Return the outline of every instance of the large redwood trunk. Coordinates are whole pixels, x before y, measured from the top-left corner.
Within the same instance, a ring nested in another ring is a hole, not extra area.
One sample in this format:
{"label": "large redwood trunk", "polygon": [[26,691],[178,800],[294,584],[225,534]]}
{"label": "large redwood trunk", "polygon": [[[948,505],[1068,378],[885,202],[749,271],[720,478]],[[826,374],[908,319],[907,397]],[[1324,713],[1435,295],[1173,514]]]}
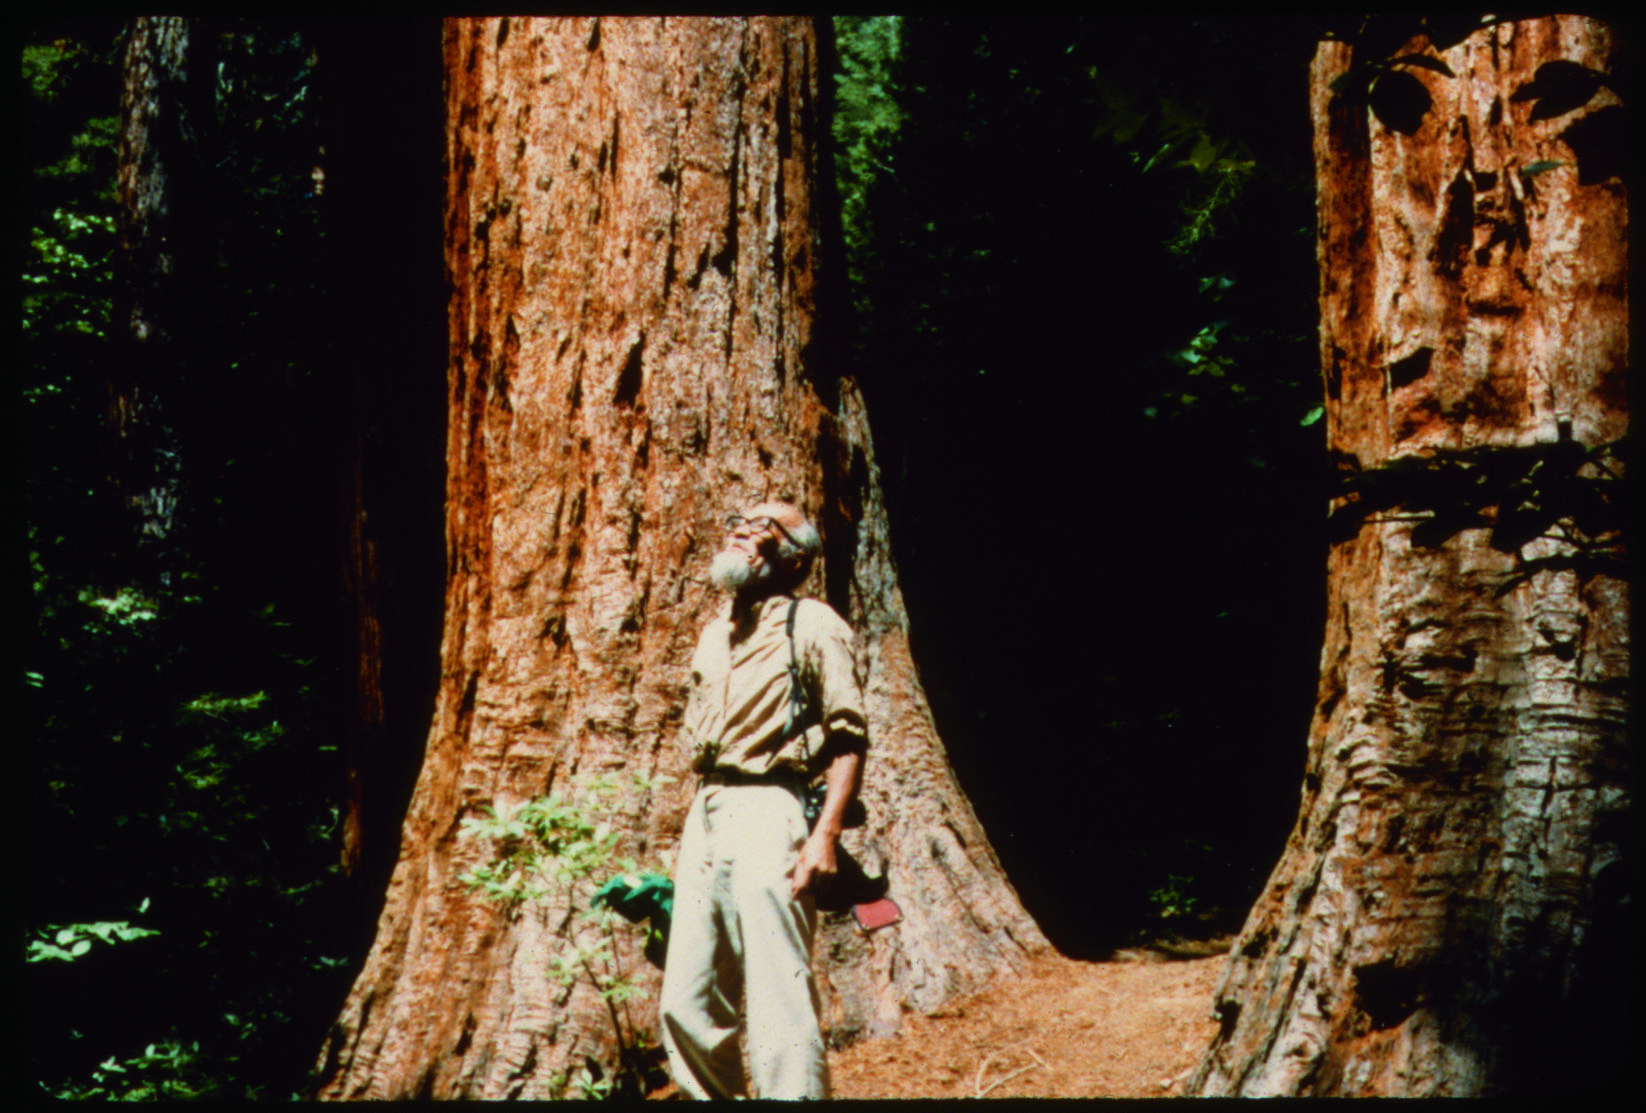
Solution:
{"label": "large redwood trunk", "polygon": [[[895,1029],[902,1008],[928,1009],[1021,964],[1046,943],[1020,906],[949,770],[913,668],[863,404],[841,368],[821,365],[814,325],[816,283],[845,280],[821,235],[817,35],[809,19],[457,19],[447,24],[448,152],[447,262],[451,285],[447,604],[440,699],[375,946],[321,1054],[323,1098],[556,1096],[587,1056],[610,1068],[616,1057],[610,1015],[586,981],[564,989],[547,970],[575,921],[552,899],[511,913],[467,890],[456,875],[486,859],[491,848],[459,831],[461,819],[552,791],[574,796],[597,775],[666,774],[677,779],[658,792],[623,787],[609,817],[642,865],[669,867],[692,788],[675,745],[690,650],[719,600],[704,576],[728,511],[769,496],[794,499],[820,524],[826,552],[811,584],[852,621],[866,649],[872,747],[865,790],[872,823],[847,841],[872,866],[884,861],[907,919],[866,939],[837,918],[819,933],[829,1026],[836,1038]],[[646,1001],[633,1014],[655,1037],[655,1005]],[[628,951],[653,991],[657,977]]]}
{"label": "large redwood trunk", "polygon": [[1607,135],[1623,112],[1610,82],[1614,35],[1591,19],[1562,16],[1495,24],[1438,53],[1421,34],[1392,52],[1432,60],[1395,64],[1365,96],[1366,58],[1339,41],[1321,44],[1311,74],[1319,195],[1322,354],[1330,447],[1341,478],[1329,564],[1329,614],[1300,815],[1283,857],[1238,939],[1216,997],[1222,1028],[1188,1088],[1199,1094],[1453,1095],[1578,1090],[1619,1078],[1628,1061],[1629,927],[1628,609],[1622,534],[1622,441],[1627,429],[1626,192]]}

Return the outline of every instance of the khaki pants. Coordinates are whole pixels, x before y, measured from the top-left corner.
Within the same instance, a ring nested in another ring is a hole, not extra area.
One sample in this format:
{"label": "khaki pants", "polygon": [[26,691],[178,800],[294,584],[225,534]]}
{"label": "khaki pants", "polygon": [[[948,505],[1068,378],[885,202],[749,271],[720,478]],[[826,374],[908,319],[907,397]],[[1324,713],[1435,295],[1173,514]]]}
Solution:
{"label": "khaki pants", "polygon": [[797,796],[780,785],[710,785],[699,790],[685,821],[675,876],[675,890],[660,1007],[662,1039],[679,1090],[696,1099],[747,1096],[739,1045],[739,996],[746,1000],[749,1071],[756,1097],[764,1098],[821,1098],[828,1095],[827,1066],[820,1029],[817,993],[811,971],[811,946],[817,918],[811,897],[790,898],[791,874],[808,830]]}

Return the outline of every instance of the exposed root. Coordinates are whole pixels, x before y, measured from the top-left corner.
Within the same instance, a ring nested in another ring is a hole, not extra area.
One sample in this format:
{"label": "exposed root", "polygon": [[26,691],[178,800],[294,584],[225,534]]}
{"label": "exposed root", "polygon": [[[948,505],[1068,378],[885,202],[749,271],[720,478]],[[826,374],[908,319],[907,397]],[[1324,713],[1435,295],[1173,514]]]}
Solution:
{"label": "exposed root", "polygon": [[1009,1081],[1037,1067],[1050,1070],[1043,1058],[1031,1048],[1024,1048],[1035,1061],[1005,1075],[984,1087],[982,1082],[987,1068],[996,1056],[992,1054],[986,1057],[979,1065],[974,1081],[974,1098],[983,1098],[991,1091]]}

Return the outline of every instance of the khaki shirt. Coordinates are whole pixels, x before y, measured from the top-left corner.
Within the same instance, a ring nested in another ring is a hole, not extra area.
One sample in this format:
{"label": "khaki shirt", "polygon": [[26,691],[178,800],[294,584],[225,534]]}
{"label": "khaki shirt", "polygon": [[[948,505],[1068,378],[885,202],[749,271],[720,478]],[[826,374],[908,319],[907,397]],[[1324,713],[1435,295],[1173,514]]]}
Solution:
{"label": "khaki shirt", "polygon": [[795,617],[795,649],[807,695],[807,728],[783,744],[783,733],[789,711],[790,649],[785,627],[791,598],[777,594],[755,605],[754,629],[734,645],[729,608],[704,629],[693,656],[688,697],[681,736],[691,767],[698,773],[724,767],[758,775],[786,765],[811,776],[821,771],[816,759],[828,734],[840,730],[868,742],[862,690],[863,673],[848,625],[831,607],[819,600],[802,598]]}

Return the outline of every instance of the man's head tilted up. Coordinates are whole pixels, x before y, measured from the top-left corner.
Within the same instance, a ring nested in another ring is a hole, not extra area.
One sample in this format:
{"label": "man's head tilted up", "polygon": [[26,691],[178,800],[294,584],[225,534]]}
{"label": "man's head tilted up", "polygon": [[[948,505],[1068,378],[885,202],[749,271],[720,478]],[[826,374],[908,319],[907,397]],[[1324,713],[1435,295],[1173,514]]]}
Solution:
{"label": "man's head tilted up", "polygon": [[713,584],[736,595],[739,604],[746,605],[775,593],[788,592],[803,582],[822,546],[818,532],[797,507],[782,501],[766,501],[730,517],[724,544],[711,563],[709,574]]}

